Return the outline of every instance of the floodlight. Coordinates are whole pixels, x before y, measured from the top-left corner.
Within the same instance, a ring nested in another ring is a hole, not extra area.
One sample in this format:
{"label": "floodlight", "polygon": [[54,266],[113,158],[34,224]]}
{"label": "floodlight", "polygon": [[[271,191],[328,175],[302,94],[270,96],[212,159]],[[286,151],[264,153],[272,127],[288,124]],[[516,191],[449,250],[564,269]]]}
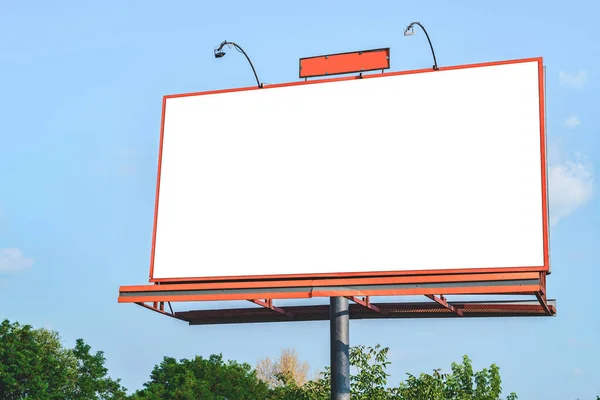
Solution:
{"label": "floodlight", "polygon": [[407,27],[404,32],[404,36],[411,36],[415,34],[414,29],[414,25],[417,25],[421,27],[425,34],[429,43],[432,53],[434,61],[433,69],[438,70],[437,62],[434,50],[431,41],[427,32],[423,25],[420,22],[416,21],[411,23],[407,26]]}

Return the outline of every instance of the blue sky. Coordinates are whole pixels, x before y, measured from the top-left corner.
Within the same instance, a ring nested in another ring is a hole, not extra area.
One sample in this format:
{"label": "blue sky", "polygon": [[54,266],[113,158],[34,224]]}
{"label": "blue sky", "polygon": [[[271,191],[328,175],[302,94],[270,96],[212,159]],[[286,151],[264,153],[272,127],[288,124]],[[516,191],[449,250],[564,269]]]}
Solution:
{"label": "blue sky", "polygon": [[234,53],[215,61],[211,50],[224,39],[237,41],[250,55],[263,82],[276,83],[297,80],[298,57],[379,47],[392,47],[392,71],[430,67],[432,63],[426,39],[419,30],[414,37],[404,38],[401,31],[411,20],[421,21],[429,31],[440,66],[542,56],[547,68],[547,106],[550,161],[553,273],[548,280],[549,296],[558,300],[559,315],[555,318],[358,321],[351,323],[351,344],[391,346],[391,383],[404,379],[405,374],[447,367],[467,353],[478,369],[496,362],[501,368],[506,392],[515,391],[524,399],[591,399],[600,392],[600,315],[595,300],[600,273],[600,204],[597,199],[594,167],[600,163],[599,112],[600,33],[594,28],[600,5],[592,0],[580,1],[428,2],[261,2],[127,1],[0,1],[0,5],[0,181],[0,317],[58,330],[68,347],[79,337],[106,353],[108,369],[131,390],[138,389],[164,355],[186,357],[222,352],[225,357],[254,364],[260,357],[277,355],[281,348],[294,347],[315,371],[329,363],[327,322],[193,327],[132,305],[117,305],[118,285],[147,283],[162,95],[252,85],[254,78],[242,55]]}

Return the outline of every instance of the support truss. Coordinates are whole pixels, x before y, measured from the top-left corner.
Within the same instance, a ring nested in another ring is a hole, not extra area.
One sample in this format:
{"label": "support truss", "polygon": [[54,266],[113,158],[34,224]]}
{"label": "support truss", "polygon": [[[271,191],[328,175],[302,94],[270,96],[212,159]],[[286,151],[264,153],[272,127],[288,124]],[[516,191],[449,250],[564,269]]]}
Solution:
{"label": "support truss", "polygon": [[186,321],[185,319],[181,317],[176,315],[176,313],[174,313],[172,308],[170,302],[167,302],[168,305],[170,309],[170,312],[164,311],[164,303],[166,302],[156,302],[152,303],[152,305],[145,304],[144,302],[136,302],[135,304],[139,305],[143,307],[156,312],[176,319]]}
{"label": "support truss", "polygon": [[347,299],[352,301],[357,304],[381,314],[387,314],[378,307],[370,303],[370,299],[369,296],[366,296],[361,299],[359,297],[355,296],[345,296]]}
{"label": "support truss", "polygon": [[463,311],[456,308],[448,303],[443,295],[441,295],[438,297],[434,295],[424,295],[428,298],[432,300],[453,312],[460,316],[464,316]]}
{"label": "support truss", "polygon": [[548,315],[552,315],[553,314],[547,302],[546,293],[546,274],[544,273],[540,273],[540,288],[539,292],[536,292],[536,296],[540,304],[544,310]]}
{"label": "support truss", "polygon": [[256,299],[249,299],[248,301],[258,305],[274,311],[280,314],[285,315],[289,317],[292,317],[293,315],[287,311],[281,308],[277,307],[273,305],[273,299],[265,299],[265,301],[260,300]]}

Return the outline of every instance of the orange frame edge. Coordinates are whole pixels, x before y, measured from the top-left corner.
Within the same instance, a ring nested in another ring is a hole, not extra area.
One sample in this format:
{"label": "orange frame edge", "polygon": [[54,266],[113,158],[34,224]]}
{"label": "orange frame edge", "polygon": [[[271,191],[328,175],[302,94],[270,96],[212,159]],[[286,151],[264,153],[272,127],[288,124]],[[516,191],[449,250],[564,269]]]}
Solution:
{"label": "orange frame edge", "polygon": [[167,99],[254,90],[266,90],[275,88],[308,85],[358,79],[354,76],[320,79],[309,81],[290,82],[270,85],[260,88],[256,86],[167,95],[163,96],[157,174],[150,266],[149,283],[185,283],[219,281],[257,281],[291,279],[319,279],[349,277],[361,278],[434,275],[530,272],[543,272],[550,274],[548,194],[546,149],[544,72],[543,57],[520,59],[440,67],[438,71],[429,68],[425,69],[392,72],[363,75],[360,79],[374,79],[384,77],[465,69],[532,62],[538,62],[539,107],[542,193],[542,217],[544,265],[531,267],[521,266],[498,268],[463,269],[415,270],[341,273],[258,275],[209,277],[154,278],[154,260],[158,215],[160,184],[166,105]]}

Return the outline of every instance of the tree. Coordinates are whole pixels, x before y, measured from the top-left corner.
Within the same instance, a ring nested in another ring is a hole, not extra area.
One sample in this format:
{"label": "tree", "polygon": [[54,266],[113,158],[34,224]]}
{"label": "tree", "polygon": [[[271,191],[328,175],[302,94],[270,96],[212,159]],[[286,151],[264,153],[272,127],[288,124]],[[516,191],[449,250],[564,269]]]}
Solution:
{"label": "tree", "polygon": [[29,325],[24,326],[4,320],[0,326],[0,393],[2,398],[7,400],[27,398],[65,399],[71,394],[75,384],[76,377],[75,372],[76,360],[72,353],[62,348],[59,338],[56,333],[41,329],[36,331]]}
{"label": "tree", "polygon": [[79,339],[75,350],[63,348],[58,333],[44,329],[34,329],[28,325],[22,325],[4,320],[0,326],[0,398],[7,400],[27,398],[55,400],[87,399],[126,399],[125,390],[120,386],[119,381],[114,381],[107,377],[102,354],[97,352],[96,356],[89,356],[89,346]]}
{"label": "tree", "polygon": [[[409,374],[406,382],[401,383],[398,389],[394,391],[399,399],[432,400],[458,399],[471,400],[497,400],[501,394],[501,380],[498,367],[494,364],[478,372],[474,373],[471,360],[467,356],[463,356],[462,364],[452,363],[451,367],[452,373],[444,374],[439,370],[434,370],[432,375],[423,373],[419,377]],[[518,398],[515,393],[511,393],[505,400],[514,400]]]}
{"label": "tree", "polygon": [[[351,347],[349,351],[349,359],[351,367],[351,374],[350,378],[351,394],[352,399],[363,400],[379,400],[392,399],[390,389],[386,388],[388,375],[385,370],[390,363],[386,358],[390,348],[382,348],[379,344],[374,347],[360,346]],[[325,400],[330,398],[330,369],[328,366],[321,375],[319,379],[309,382],[304,386],[311,399],[318,400]]]}
{"label": "tree", "polygon": [[292,380],[298,388],[302,386],[307,382],[308,378],[309,367],[308,363],[299,361],[298,355],[295,349],[283,349],[275,362],[267,357],[258,361],[256,367],[257,375],[260,379],[268,384],[272,388],[291,385]]}
{"label": "tree", "polygon": [[234,361],[224,362],[222,355],[211,355],[208,359],[198,356],[193,359],[183,359],[179,361],[170,357],[165,357],[161,363],[154,368],[151,374],[150,381],[144,384],[144,389],[138,391],[130,398],[133,400],[158,399],[181,400],[195,399],[212,400],[224,400],[228,399],[242,400],[271,399],[271,392],[266,383],[260,380],[249,364],[241,364]]}
{"label": "tree", "polygon": [[99,351],[92,355],[90,352],[91,347],[85,343],[82,339],[77,339],[73,353],[77,361],[77,377],[74,397],[81,400],[108,399],[126,399],[125,390],[120,384],[120,380],[113,380],[107,376],[108,370],[104,365],[105,359],[103,352]]}
{"label": "tree", "polygon": [[313,400],[314,398],[309,391],[307,391],[305,386],[299,386],[293,378],[288,374],[281,374],[280,377],[282,385],[271,389],[271,400]]}
{"label": "tree", "polygon": [[387,359],[389,348],[382,348],[378,344],[374,348],[365,346],[356,346],[351,348],[349,353],[351,366],[358,372],[350,377],[351,390],[357,400],[377,400],[389,398],[389,390],[386,388],[388,375],[386,371],[387,366],[391,364]]}
{"label": "tree", "polygon": [[[352,399],[365,400],[444,400],[452,399],[461,400],[498,400],[501,393],[501,381],[498,367],[494,365],[481,371],[474,373],[470,359],[465,355],[461,364],[453,363],[450,374],[444,374],[438,369],[433,371],[432,375],[424,373],[418,376],[408,374],[408,379],[397,387],[388,388],[387,383],[389,375],[386,370],[390,363],[387,358],[389,348],[382,348],[378,345],[374,347],[359,346],[351,347],[350,352],[350,361],[352,369],[355,373],[351,375],[351,393]],[[307,383],[304,387],[310,399],[317,400],[325,400],[329,398],[330,382],[330,370],[326,369],[319,379]],[[516,394],[512,393],[505,400],[517,400]]]}

